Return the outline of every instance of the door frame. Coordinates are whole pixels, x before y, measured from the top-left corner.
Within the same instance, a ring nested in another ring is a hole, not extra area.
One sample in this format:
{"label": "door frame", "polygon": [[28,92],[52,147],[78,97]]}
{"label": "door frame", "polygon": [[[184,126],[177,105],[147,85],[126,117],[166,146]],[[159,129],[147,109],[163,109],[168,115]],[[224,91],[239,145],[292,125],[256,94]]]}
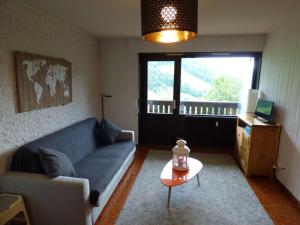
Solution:
{"label": "door frame", "polygon": [[[148,79],[147,70],[147,61],[175,61],[174,74],[174,81],[173,100],[176,100],[175,111],[174,109],[173,114],[157,114],[149,115],[155,118],[160,118],[164,119],[172,117],[181,121],[181,123],[188,117],[192,117],[196,120],[201,120],[205,123],[206,120],[218,121],[222,120],[227,121],[224,123],[228,123],[228,119],[234,123],[236,122],[228,117],[234,117],[232,116],[206,115],[182,115],[179,113],[180,107],[180,96],[181,64],[181,59],[184,58],[211,57],[254,57],[254,66],[252,80],[252,88],[255,89],[259,87],[260,76],[260,72],[262,57],[262,52],[197,52],[199,53],[191,52],[187,53],[139,53],[139,111],[138,116],[139,138],[139,143],[143,144],[143,127],[141,122],[147,114],[147,91],[143,91],[148,89],[147,81]],[[234,141],[235,132],[236,131],[232,131],[232,138]],[[232,125],[231,123],[228,127],[232,130]],[[209,124],[215,124],[213,122]]]}

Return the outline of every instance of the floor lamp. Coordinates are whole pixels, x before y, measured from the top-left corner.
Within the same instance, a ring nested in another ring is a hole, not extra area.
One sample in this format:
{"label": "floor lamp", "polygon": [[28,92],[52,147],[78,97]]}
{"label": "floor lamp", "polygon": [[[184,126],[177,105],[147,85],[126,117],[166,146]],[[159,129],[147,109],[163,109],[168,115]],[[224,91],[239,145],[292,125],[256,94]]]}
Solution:
{"label": "floor lamp", "polygon": [[101,94],[101,106],[102,118],[104,118],[104,108],[105,110],[104,103],[104,99],[106,98],[110,98],[113,96],[105,94]]}

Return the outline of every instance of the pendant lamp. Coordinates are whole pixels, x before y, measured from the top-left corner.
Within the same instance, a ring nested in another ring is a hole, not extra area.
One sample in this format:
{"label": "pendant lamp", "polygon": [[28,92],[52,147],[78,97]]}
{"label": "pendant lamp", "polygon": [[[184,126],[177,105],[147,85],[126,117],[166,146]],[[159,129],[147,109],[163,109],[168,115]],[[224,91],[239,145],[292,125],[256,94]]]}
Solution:
{"label": "pendant lamp", "polygon": [[172,43],[177,42],[186,41],[192,38],[196,37],[198,28],[198,0],[141,0],[141,15],[142,35],[143,39],[148,41],[162,43]]}

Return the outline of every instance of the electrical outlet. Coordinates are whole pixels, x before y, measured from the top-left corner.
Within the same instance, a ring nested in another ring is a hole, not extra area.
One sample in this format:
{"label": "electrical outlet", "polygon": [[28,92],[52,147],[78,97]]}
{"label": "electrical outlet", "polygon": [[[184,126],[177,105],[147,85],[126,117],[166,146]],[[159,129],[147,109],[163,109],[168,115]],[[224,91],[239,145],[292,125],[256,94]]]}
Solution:
{"label": "electrical outlet", "polygon": [[283,166],[279,163],[276,164],[278,165],[274,164],[273,166],[273,170],[276,170],[277,172],[283,170],[287,169],[285,167],[281,167]]}
{"label": "electrical outlet", "polygon": [[286,168],[281,166],[280,164],[276,165],[274,163],[273,168],[274,169],[278,172],[279,171],[287,169]]}

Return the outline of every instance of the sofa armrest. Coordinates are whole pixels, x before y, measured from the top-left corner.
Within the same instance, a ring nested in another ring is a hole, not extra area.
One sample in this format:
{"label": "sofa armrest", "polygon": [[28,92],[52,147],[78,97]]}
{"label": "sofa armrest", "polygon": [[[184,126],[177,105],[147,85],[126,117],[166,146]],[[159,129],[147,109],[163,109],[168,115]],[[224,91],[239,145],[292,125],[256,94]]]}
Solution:
{"label": "sofa armrest", "polygon": [[130,140],[134,142],[135,141],[134,136],[134,131],[126,130],[122,130],[117,139],[117,141],[123,141]]}
{"label": "sofa armrest", "polygon": [[89,183],[87,179],[68,177],[60,176],[52,179],[46,176],[47,175],[20,172],[8,172],[1,176],[0,177],[0,192],[23,195],[29,215],[32,224],[55,225],[67,224],[78,225],[92,225],[91,210],[89,203],[89,193],[90,195]]}

